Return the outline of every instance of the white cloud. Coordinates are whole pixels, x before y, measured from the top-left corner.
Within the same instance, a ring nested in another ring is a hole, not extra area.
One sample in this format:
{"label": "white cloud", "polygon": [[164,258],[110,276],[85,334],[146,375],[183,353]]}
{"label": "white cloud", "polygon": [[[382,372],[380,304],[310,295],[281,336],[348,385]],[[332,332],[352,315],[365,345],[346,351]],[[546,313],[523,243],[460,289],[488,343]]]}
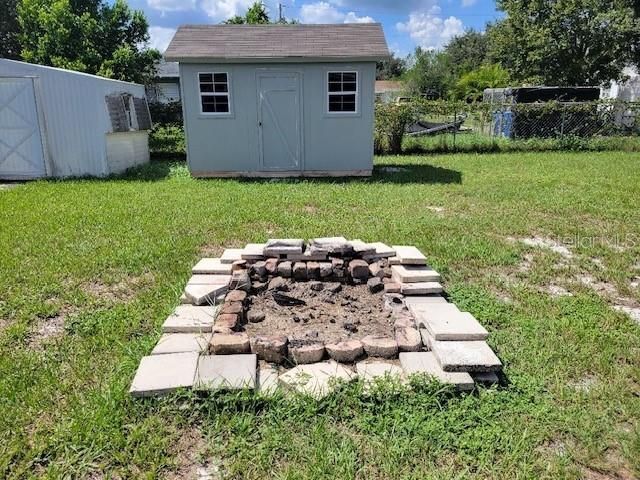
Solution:
{"label": "white cloud", "polygon": [[166,11],[170,11],[191,10],[195,8],[195,0],[147,0],[148,6],[152,8],[163,12]]}
{"label": "white cloud", "polygon": [[200,5],[203,10],[207,13],[207,15],[216,21],[223,21],[236,15],[243,15],[249,7],[253,4],[255,0],[203,0]]}
{"label": "white cloud", "polygon": [[450,39],[457,35],[461,35],[464,31],[463,23],[459,18],[451,16],[445,19],[438,16],[439,8],[433,8],[427,13],[414,12],[409,15],[408,21],[404,23],[400,22],[396,24],[396,28],[401,32],[407,33],[416,44],[426,49],[439,49],[446,45]]}
{"label": "white cloud", "polygon": [[344,13],[339,10],[333,5],[324,1],[301,5],[300,13],[300,19],[301,23],[306,24],[345,23],[368,23],[375,22],[373,18],[369,16],[360,17],[354,12],[350,12]]}
{"label": "white cloud", "polygon": [[475,4],[477,0],[462,0],[462,7],[469,7]]}
{"label": "white cloud", "polygon": [[150,41],[149,43],[151,48],[155,48],[161,52],[165,51],[169,43],[173,37],[177,29],[163,27],[151,26],[149,29]]}

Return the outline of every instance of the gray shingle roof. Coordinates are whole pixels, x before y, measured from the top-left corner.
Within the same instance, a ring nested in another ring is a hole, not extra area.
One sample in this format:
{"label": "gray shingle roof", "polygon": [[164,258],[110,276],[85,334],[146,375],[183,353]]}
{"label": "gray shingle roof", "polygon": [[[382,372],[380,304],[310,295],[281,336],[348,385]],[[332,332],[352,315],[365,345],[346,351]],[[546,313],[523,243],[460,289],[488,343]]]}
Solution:
{"label": "gray shingle roof", "polygon": [[293,25],[192,25],[180,26],[165,53],[165,59],[169,61],[193,62],[198,61],[237,61],[244,62],[274,59],[290,61],[303,61],[311,59],[340,61],[355,60],[379,60],[390,55],[381,25],[377,23],[365,24]]}

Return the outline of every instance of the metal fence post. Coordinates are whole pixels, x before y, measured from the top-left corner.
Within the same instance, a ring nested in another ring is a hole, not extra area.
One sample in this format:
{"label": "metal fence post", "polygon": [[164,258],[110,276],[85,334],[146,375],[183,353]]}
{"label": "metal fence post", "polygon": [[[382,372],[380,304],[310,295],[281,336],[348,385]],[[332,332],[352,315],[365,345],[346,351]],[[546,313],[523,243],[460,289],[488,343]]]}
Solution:
{"label": "metal fence post", "polygon": [[566,106],[563,102],[562,104],[561,120],[561,124],[560,137],[563,137],[564,135],[565,118],[566,110]]}
{"label": "metal fence post", "polygon": [[456,148],[456,136],[457,128],[456,124],[457,118],[457,108],[458,107],[454,106],[454,121],[453,128],[453,149],[455,152]]}

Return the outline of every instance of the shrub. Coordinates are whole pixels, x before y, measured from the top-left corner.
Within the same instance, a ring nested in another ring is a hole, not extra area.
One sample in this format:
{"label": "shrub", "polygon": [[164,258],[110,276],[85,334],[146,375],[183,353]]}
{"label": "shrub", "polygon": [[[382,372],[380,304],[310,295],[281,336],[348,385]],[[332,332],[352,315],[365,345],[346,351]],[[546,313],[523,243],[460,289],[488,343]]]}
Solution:
{"label": "shrub", "polygon": [[149,103],[149,109],[152,120],[154,124],[167,125],[183,125],[182,106],[180,101],[177,101],[166,104],[160,103],[159,102]]}
{"label": "shrub", "polygon": [[403,104],[377,103],[375,110],[375,123],[374,146],[376,153],[384,153],[397,154],[402,153],[402,143],[406,127],[414,119],[413,106],[410,104]]}

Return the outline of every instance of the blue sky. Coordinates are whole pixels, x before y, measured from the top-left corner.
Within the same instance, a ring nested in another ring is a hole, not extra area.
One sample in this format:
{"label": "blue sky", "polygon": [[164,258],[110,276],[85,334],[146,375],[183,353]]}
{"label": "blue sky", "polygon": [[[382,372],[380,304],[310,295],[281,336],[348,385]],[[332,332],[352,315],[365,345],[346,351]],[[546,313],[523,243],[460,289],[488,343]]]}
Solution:
{"label": "blue sky", "polygon": [[[462,32],[469,27],[482,30],[487,22],[500,17],[492,0],[282,0],[284,15],[288,18],[295,18],[304,23],[335,23],[375,21],[383,24],[388,44],[395,53],[404,56],[413,51],[417,45],[430,49],[439,49],[452,37]],[[163,51],[178,25],[188,23],[218,23],[235,14],[244,13],[253,0],[129,0],[131,7],[144,10],[150,22],[151,45]],[[277,17],[278,0],[264,0],[272,18]]]}

